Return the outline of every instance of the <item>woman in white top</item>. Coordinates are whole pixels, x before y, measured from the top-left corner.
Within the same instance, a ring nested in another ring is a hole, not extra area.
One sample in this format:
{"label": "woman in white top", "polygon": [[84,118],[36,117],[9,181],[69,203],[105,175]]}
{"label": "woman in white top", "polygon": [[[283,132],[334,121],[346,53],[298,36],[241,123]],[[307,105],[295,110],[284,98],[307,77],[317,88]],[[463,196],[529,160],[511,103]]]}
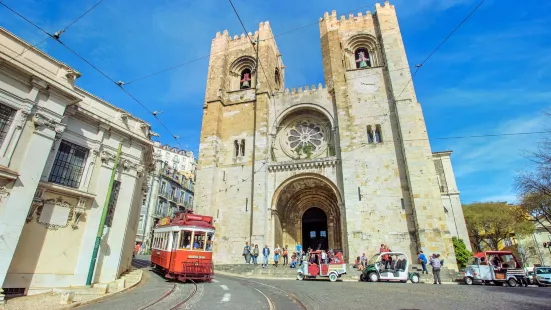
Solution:
{"label": "woman in white top", "polygon": [[274,248],[274,264],[276,268],[278,266],[278,262],[281,252],[281,250],[279,244]]}

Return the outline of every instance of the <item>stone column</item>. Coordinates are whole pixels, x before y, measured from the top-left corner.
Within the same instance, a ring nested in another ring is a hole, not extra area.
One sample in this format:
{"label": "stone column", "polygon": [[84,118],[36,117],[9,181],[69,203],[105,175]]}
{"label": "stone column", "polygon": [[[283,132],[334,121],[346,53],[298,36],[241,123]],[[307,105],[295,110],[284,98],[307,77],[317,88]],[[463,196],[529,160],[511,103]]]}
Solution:
{"label": "stone column", "polygon": [[335,248],[334,235],[334,231],[335,227],[334,223],[334,219],[333,217],[329,217],[328,219],[327,226],[328,227],[327,231],[328,245],[330,249],[334,249]]}
{"label": "stone column", "polygon": [[21,234],[42,173],[46,164],[47,159],[54,140],[56,132],[61,132],[65,129],[52,120],[46,119],[44,115],[36,113],[33,118],[34,126],[28,122],[20,140],[21,148],[26,148],[26,152],[22,154],[23,158],[19,162],[19,176],[14,185],[8,197],[4,199],[3,205],[0,209],[0,229],[2,242],[0,240],[0,288],[2,287]]}

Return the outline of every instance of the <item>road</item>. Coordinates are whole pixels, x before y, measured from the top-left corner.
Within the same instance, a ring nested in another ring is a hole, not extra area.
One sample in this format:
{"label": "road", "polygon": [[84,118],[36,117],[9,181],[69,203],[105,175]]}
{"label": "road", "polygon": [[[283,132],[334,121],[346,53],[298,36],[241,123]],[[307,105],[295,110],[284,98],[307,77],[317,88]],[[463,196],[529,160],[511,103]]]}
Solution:
{"label": "road", "polygon": [[[136,309],[140,310],[151,309],[170,309],[189,299],[177,309],[264,309],[268,310],[279,309],[383,309],[387,310],[434,309],[550,309],[551,288],[530,287],[526,288],[514,288],[490,286],[442,285],[420,284],[346,282],[333,283],[323,280],[308,281],[247,279],[217,275],[212,283],[200,283],[196,286],[191,283],[176,283],[167,281],[162,277],[150,271],[145,267],[142,283],[125,293],[114,296],[104,301],[78,308],[80,309],[115,310]],[[135,264],[142,266],[148,265],[146,261],[135,260]],[[145,307],[156,301],[158,302],[146,308]]]}

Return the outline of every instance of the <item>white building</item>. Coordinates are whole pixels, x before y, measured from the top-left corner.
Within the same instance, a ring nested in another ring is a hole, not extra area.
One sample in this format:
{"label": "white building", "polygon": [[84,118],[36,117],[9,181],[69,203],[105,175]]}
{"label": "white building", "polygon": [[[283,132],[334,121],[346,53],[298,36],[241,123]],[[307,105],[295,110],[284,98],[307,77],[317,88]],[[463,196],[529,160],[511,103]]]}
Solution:
{"label": "white building", "polygon": [[155,168],[148,179],[148,185],[147,192],[143,198],[142,205],[136,238],[136,242],[141,243],[141,248],[143,253],[147,253],[150,248],[152,229],[159,219],[174,214],[175,211],[182,211],[192,208],[194,197],[194,189],[197,160],[193,157],[193,152],[183,150],[167,145],[162,146],[156,141],[154,148],[153,160]]}
{"label": "white building", "polygon": [[[85,286],[104,203],[109,199],[107,229],[104,233],[92,282],[111,282],[130,267],[146,171],[152,163],[152,147],[150,125],[74,85],[75,81],[80,75],[77,71],[39,51],[0,27],[0,192],[0,287],[5,290],[28,293],[47,290],[53,287]],[[122,153],[111,196],[106,197],[117,150],[122,140]]]}

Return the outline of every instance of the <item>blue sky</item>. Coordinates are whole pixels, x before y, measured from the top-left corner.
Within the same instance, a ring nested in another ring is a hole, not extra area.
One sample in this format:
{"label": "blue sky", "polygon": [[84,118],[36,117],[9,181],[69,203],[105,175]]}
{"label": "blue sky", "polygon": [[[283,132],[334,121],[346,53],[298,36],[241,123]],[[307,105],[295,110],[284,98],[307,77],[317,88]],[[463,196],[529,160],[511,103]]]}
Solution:
{"label": "blue sky", "polygon": [[[414,85],[423,108],[430,138],[484,134],[537,131],[547,128],[542,112],[551,108],[551,17],[551,1],[487,0],[474,16],[424,65],[415,78]],[[158,70],[208,55],[211,41],[217,31],[228,30],[230,34],[242,34],[242,29],[227,1],[184,1],[106,0],[61,36],[66,43],[116,80],[128,81]],[[435,140],[431,142],[433,151],[453,150],[452,160],[463,202],[495,200],[514,201],[513,179],[520,169],[530,169],[529,163],[520,153],[536,148],[541,135]],[[165,111],[159,116],[175,134],[181,137],[180,145],[197,153],[207,72],[208,57],[174,70],[128,85],[127,89],[152,110]],[[410,64],[420,63],[431,51],[477,4],[479,0],[394,0]],[[337,14],[373,10],[376,1],[329,0],[276,1],[255,1],[233,0],[248,30],[254,32],[259,22],[269,20],[275,35],[316,22],[326,11],[337,10]],[[286,66],[286,87],[323,83],[318,26],[315,24],[276,38]],[[50,39],[38,47],[83,73],[77,84],[89,91],[151,123],[163,142],[174,144],[174,140],[150,115],[107,80],[55,42]],[[97,0],[3,0],[10,6],[52,33],[62,28],[94,4]],[[0,6],[0,25],[33,44],[43,41],[45,35]]]}

